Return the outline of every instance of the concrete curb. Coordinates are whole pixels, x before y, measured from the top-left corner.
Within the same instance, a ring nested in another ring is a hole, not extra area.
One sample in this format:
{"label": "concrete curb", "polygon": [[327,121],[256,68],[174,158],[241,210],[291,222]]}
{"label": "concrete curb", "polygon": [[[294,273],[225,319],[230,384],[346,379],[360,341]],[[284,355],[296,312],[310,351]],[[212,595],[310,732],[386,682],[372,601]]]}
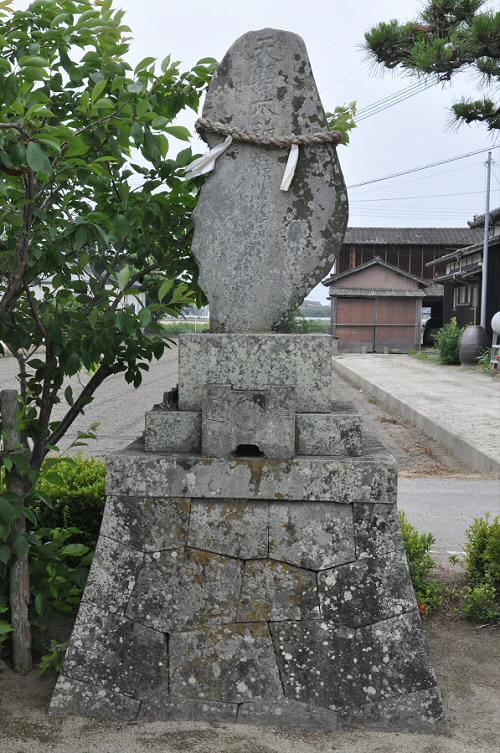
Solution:
{"label": "concrete curb", "polygon": [[402,417],[412,423],[433,439],[439,442],[448,449],[457,457],[475,469],[488,472],[500,472],[500,461],[480,450],[474,445],[429,417],[419,412],[406,402],[390,393],[352,370],[336,358],[332,358],[332,369],[341,377],[356,387],[361,389],[374,398],[391,412],[397,413]]}

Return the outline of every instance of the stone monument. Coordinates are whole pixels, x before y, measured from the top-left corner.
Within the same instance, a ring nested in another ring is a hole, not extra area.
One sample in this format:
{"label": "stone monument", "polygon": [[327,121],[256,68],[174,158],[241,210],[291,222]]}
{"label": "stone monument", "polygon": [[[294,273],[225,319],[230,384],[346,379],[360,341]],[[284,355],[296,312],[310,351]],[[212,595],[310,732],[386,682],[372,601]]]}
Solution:
{"label": "stone monument", "polygon": [[[360,418],[353,406],[340,401],[332,371],[333,338],[327,335],[277,335],[271,330],[330,269],[346,228],[347,198],[332,135],[326,132],[326,122],[302,39],[287,32],[268,29],[243,35],[228,51],[211,85],[200,126],[210,146],[227,142],[203,188],[195,218],[194,250],[211,307],[212,332],[179,337],[179,389],[158,409],[146,414],[145,439],[108,458],[107,501],[96,554],[64,664],[52,699],[51,712],[129,720],[195,720],[237,722],[305,729],[368,728],[442,733],[447,726],[407,566],[396,507],[397,477],[394,459],[383,448],[363,436]],[[283,191],[282,178],[298,148],[298,162]]]}

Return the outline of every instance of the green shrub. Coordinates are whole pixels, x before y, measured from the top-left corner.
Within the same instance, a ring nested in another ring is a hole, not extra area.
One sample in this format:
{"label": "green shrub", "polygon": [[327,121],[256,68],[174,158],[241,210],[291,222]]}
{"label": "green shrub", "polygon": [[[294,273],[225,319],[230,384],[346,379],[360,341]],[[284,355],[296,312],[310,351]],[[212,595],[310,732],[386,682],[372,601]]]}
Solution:
{"label": "green shrub", "polygon": [[464,612],[470,619],[480,622],[496,622],[500,620],[500,608],[495,587],[486,583],[484,585],[466,588],[464,594]]}
{"label": "green shrub", "polygon": [[421,614],[429,613],[438,609],[442,604],[444,586],[434,578],[431,574],[435,567],[435,562],[429,552],[435,540],[431,533],[422,534],[408,521],[405,514],[401,511],[400,518],[402,534],[411,578]]}
{"label": "green shrub", "polygon": [[460,343],[465,327],[460,327],[457,322],[456,318],[452,318],[452,320],[442,328],[439,331],[436,335],[435,340],[439,353],[439,359],[442,364],[453,365],[460,364],[459,353]]}
{"label": "green shrub", "polygon": [[37,491],[50,498],[51,507],[42,504],[36,508],[38,524],[41,528],[56,529],[75,528],[79,530],[78,540],[85,544],[91,549],[95,548],[105,502],[105,463],[97,458],[78,457],[69,459],[62,459],[55,464],[50,464],[50,471],[43,465],[37,487]]}
{"label": "green shrub", "polygon": [[464,595],[465,599],[464,611],[470,618],[481,621],[498,621],[500,617],[500,516],[492,519],[487,515],[483,518],[476,518],[467,530],[464,562],[468,585]]}

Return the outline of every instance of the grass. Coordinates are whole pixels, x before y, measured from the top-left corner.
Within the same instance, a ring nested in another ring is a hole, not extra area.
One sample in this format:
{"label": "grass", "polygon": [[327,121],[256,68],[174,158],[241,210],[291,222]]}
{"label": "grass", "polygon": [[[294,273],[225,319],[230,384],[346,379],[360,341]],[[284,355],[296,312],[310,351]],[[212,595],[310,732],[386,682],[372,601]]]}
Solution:
{"label": "grass", "polygon": [[180,320],[174,320],[172,321],[163,321],[162,325],[168,335],[169,336],[173,337],[179,334],[208,331],[209,327],[209,322],[196,323],[192,321]]}
{"label": "grass", "polygon": [[440,364],[438,349],[430,348],[428,349],[422,349],[410,351],[409,355],[415,359],[425,361],[431,363]]}

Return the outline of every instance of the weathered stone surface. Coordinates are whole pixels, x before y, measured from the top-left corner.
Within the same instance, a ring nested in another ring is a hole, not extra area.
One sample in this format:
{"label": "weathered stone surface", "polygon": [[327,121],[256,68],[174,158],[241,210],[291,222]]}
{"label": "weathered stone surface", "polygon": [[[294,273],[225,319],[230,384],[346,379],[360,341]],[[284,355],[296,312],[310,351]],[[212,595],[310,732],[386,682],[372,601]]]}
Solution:
{"label": "weathered stone surface", "polygon": [[[347,195],[334,144],[325,144],[302,147],[292,185],[287,192],[279,191],[289,150],[255,146],[234,141],[204,184],[194,216],[193,252],[200,266],[200,284],[209,298],[212,330],[218,332],[268,331],[289,311],[299,304],[307,294],[329,271],[341,244],[347,223]],[[296,134],[311,134],[327,130],[327,122],[315,84],[303,40],[295,34],[273,29],[264,29],[241,36],[226,54],[209,89],[203,111],[204,116],[243,130],[280,138]],[[223,140],[207,131],[207,140],[212,146]]]}
{"label": "weathered stone surface", "polygon": [[131,597],[126,613],[127,617],[157,630],[166,632],[184,629],[198,624],[215,625],[234,622],[241,584],[241,562],[235,559],[192,549],[180,549],[146,555],[144,564],[138,576],[136,587]]}
{"label": "weathered stone surface", "polygon": [[114,454],[107,459],[107,493],[115,495],[143,495],[164,497],[166,489],[173,497],[218,499],[291,500],[326,501],[345,504],[364,502],[389,504],[395,502],[397,480],[395,462],[391,455],[384,453],[348,459],[331,458],[297,457],[287,460],[260,458],[203,458],[198,456],[145,453],[137,444],[123,452]]}
{"label": "weathered stone surface", "polygon": [[142,564],[145,555],[104,536],[100,535],[85,590],[85,598],[106,612],[112,612],[123,613],[135,585],[136,578]]}
{"label": "weathered stone surface", "polygon": [[101,535],[112,538],[138,551],[147,552],[178,548],[187,543],[188,527],[190,511],[190,500],[177,498],[112,495],[108,495],[100,531]]}
{"label": "weathered stone surface", "polygon": [[[81,604],[64,664],[64,674],[97,687],[141,699],[152,691],[168,690],[168,660],[166,639],[163,634],[115,615],[106,614],[102,609],[83,600]],[[137,661],[137,656],[141,656],[141,662]]]}
{"label": "weathered stone surface", "polygon": [[54,716],[69,716],[73,715],[111,720],[132,720],[136,718],[140,705],[140,701],[119,693],[66,677],[62,673],[58,678],[49,709],[49,713]]}
{"label": "weathered stone surface", "polygon": [[416,733],[443,734],[448,733],[448,726],[439,689],[435,687],[428,690],[423,690],[395,697],[381,702],[366,704],[360,707],[339,712],[338,724],[340,729],[356,729],[363,728],[381,731],[392,731]]}
{"label": "weathered stone surface", "polygon": [[289,503],[270,503],[269,518],[269,554],[271,558],[314,570],[329,568],[355,559],[353,523],[351,506],[323,503],[310,504],[297,502]]}
{"label": "weathered stone surface", "polygon": [[356,555],[358,559],[369,557],[381,557],[390,552],[395,551],[404,552],[398,509],[396,505],[355,503],[353,507],[355,540],[356,546]]}
{"label": "weathered stone surface", "polygon": [[180,411],[154,410],[145,413],[145,450],[161,452],[199,452],[201,444],[201,414],[196,411]]}
{"label": "weathered stone surface", "polygon": [[269,386],[268,390],[234,390],[230,387],[219,385],[208,385],[202,411],[202,455],[221,458],[232,454],[244,455],[248,454],[249,447],[269,458],[289,458],[295,455],[295,406],[294,389]]}
{"label": "weathered stone surface", "polygon": [[334,628],[325,622],[304,620],[299,622],[271,622],[270,627],[284,691],[286,698],[315,706],[324,707],[334,710],[350,705],[364,703],[364,697],[356,676],[357,661],[355,638],[355,631],[348,628]]}
{"label": "weathered stone surface", "polygon": [[261,725],[286,729],[295,729],[315,731],[320,730],[337,730],[337,713],[331,710],[290,700],[284,699],[276,702],[258,701],[243,703],[239,708],[237,722],[253,725]]}
{"label": "weathered stone surface", "polygon": [[244,564],[243,581],[237,616],[237,622],[252,622],[308,619],[320,617],[315,573],[272,560],[251,560]]}
{"label": "weathered stone surface", "polygon": [[358,663],[359,672],[359,685],[364,695],[363,703],[376,702],[409,693],[434,687],[436,683],[429,652],[418,611],[415,611],[385,620],[375,624],[358,629],[356,635],[358,655],[363,659]]}
{"label": "weathered stone surface", "polygon": [[296,411],[301,412],[327,412],[331,410],[334,376],[331,361],[333,354],[333,340],[330,335],[298,335],[276,334],[247,335],[241,334],[226,335],[203,333],[179,335],[179,406],[182,411],[194,411],[201,409],[206,384],[229,386],[236,390],[266,390],[271,386],[295,389],[296,399]]}
{"label": "weathered stone surface", "polygon": [[318,585],[322,615],[325,620],[334,624],[341,624],[353,627],[360,627],[408,612],[417,606],[404,552],[387,552],[382,558],[366,558],[318,573]]}
{"label": "weathered stone surface", "polygon": [[347,412],[343,413],[300,413],[296,415],[296,454],[322,456],[360,456],[362,452],[362,433],[360,417],[353,413]]}
{"label": "weathered stone surface", "polygon": [[139,721],[199,721],[228,723],[236,721],[238,704],[223,703],[211,701],[201,701],[156,694],[145,699],[141,706],[138,717]]}
{"label": "weathered stone surface", "polygon": [[176,696],[234,703],[248,702],[257,699],[277,700],[283,697],[276,660],[267,624],[236,624],[172,634],[170,640],[171,693]]}
{"label": "weathered stone surface", "polygon": [[214,552],[223,555],[245,559],[268,557],[268,527],[269,507],[266,502],[249,502],[245,500],[192,500],[188,543],[190,547]]}

